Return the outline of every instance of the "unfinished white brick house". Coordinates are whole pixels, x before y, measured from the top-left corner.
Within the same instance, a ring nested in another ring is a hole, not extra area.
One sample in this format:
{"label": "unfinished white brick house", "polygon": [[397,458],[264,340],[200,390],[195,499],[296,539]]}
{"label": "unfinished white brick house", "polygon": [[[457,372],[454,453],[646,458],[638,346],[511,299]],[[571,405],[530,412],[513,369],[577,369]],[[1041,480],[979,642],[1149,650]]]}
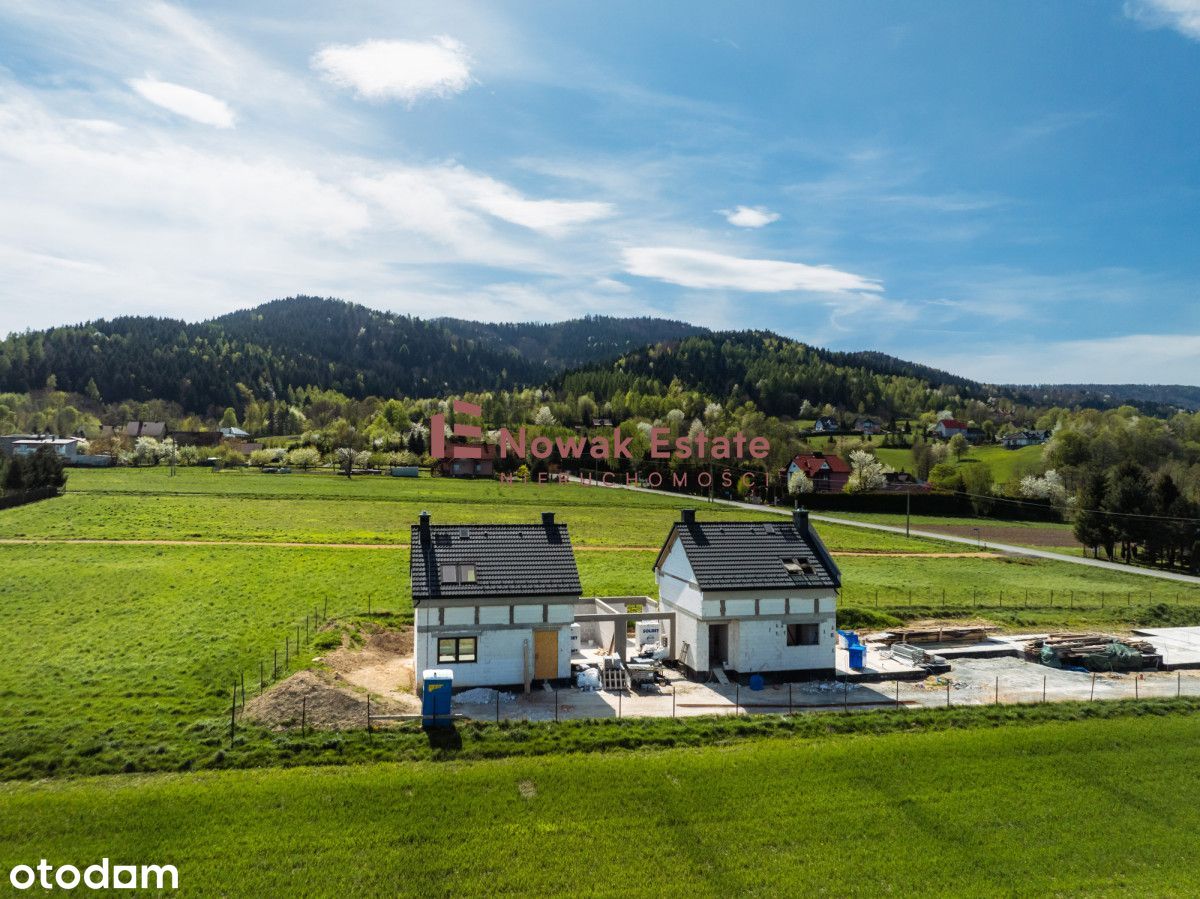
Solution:
{"label": "unfinished white brick house", "polygon": [[692,677],[707,678],[716,667],[743,681],[756,672],[778,680],[787,676],[822,676],[834,674],[836,650],[836,606],[841,574],[802,509],[789,520],[718,522],[697,522],[694,510],[683,510],[680,522],[674,524],[653,566],[664,611],[675,612],[675,658]]}
{"label": "unfinished white brick house", "polygon": [[426,511],[411,529],[410,573],[414,608],[414,661],[416,673],[431,668],[453,670],[455,688],[477,686],[522,686],[527,689],[534,680],[559,680],[571,677],[571,627],[582,591],[567,526],[555,522],[553,513],[543,513],[541,524],[485,524],[433,525]]}

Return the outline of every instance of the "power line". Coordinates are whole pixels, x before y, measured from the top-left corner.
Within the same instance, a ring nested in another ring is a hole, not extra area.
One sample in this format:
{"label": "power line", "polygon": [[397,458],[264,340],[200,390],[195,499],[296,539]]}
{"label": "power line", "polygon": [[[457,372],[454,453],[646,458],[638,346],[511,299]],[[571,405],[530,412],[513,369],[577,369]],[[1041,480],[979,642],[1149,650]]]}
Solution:
{"label": "power line", "polygon": [[[1066,508],[1065,511],[1076,513],[1088,513],[1105,515],[1117,517],[1130,517],[1166,521],[1175,521],[1200,523],[1200,518],[1155,515],[1142,513],[1121,512],[1099,509],[1088,509]],[[1031,506],[1043,509],[1054,508],[1041,503],[1015,499],[994,495],[985,495],[969,493],[965,491],[955,491],[955,494],[977,499],[983,499],[994,502],[1000,502],[1025,506]]]}

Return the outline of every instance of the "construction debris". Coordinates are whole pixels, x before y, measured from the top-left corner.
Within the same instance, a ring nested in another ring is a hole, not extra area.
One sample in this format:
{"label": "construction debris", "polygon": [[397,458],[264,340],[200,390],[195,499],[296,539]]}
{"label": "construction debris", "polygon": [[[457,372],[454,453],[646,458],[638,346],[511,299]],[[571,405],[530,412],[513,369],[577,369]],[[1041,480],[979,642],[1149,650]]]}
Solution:
{"label": "construction debris", "polygon": [[998,626],[945,626],[918,628],[897,628],[879,635],[874,640],[890,646],[897,643],[918,644],[922,643],[967,642],[979,642],[985,640],[990,634],[1000,631]]}
{"label": "construction debris", "polygon": [[1124,640],[1112,635],[1097,633],[1055,633],[1028,642],[1025,646],[1026,659],[1057,668],[1077,668],[1089,671],[1137,671],[1161,666],[1162,657],[1151,643],[1141,640]]}

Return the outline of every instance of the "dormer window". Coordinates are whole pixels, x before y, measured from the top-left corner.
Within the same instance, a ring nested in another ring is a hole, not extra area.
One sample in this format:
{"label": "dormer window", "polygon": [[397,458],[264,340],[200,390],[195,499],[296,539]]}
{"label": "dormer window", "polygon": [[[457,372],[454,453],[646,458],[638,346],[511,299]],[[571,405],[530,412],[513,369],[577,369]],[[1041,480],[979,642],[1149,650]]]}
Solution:
{"label": "dormer window", "polygon": [[462,563],[458,564],[441,564],[441,583],[446,584],[472,584],[476,582],[476,572],[474,563]]}
{"label": "dormer window", "polygon": [[784,566],[788,573],[795,576],[810,575],[814,574],[814,569],[811,563],[806,560],[793,558],[783,560]]}

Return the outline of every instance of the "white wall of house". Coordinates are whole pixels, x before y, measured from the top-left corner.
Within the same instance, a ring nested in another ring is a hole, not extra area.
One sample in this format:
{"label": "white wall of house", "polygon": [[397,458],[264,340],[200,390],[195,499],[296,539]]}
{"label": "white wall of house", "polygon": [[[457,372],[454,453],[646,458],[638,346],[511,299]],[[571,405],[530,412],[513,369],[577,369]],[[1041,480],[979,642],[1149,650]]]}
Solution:
{"label": "white wall of house", "polygon": [[[827,615],[782,619],[740,619],[730,625],[729,662],[733,669],[743,674],[761,672],[834,669],[836,654],[836,632],[834,616]],[[815,645],[787,646],[787,623],[818,623],[819,643]]]}
{"label": "white wall of house", "polygon": [[[555,630],[558,638],[558,655],[555,678],[570,677],[570,625],[574,619],[574,604],[561,600],[544,602],[516,601],[509,603],[459,605],[423,603],[416,608],[414,618],[414,665],[418,680],[422,671],[428,668],[448,668],[454,671],[454,687],[515,685],[523,683],[527,675],[532,678],[534,669],[535,630]],[[444,637],[475,637],[477,641],[476,662],[438,662],[438,639]]]}
{"label": "white wall of house", "polygon": [[[703,593],[694,582],[694,575],[681,544],[676,540],[656,572],[660,599],[665,611],[676,611],[676,659],[694,671],[702,672],[723,661],[709,659],[709,625],[727,624],[727,661],[732,669],[742,673],[800,670],[822,670],[835,668],[837,593],[831,588],[754,591],[726,591]],[[786,638],[788,623],[814,623],[818,625],[819,644],[788,647]]]}

